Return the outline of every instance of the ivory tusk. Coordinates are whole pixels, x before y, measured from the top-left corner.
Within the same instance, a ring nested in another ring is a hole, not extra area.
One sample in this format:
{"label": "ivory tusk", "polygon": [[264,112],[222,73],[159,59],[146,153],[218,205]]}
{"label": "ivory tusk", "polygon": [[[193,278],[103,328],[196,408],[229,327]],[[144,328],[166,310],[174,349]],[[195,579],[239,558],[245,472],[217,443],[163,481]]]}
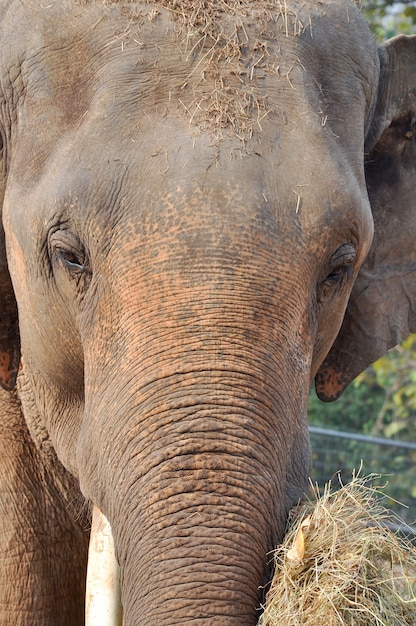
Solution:
{"label": "ivory tusk", "polygon": [[108,521],[98,508],[94,507],[93,511],[91,533],[89,548],[86,591],[86,609],[85,626],[122,626],[123,621],[120,591],[119,568],[115,555],[113,538],[111,528]]}

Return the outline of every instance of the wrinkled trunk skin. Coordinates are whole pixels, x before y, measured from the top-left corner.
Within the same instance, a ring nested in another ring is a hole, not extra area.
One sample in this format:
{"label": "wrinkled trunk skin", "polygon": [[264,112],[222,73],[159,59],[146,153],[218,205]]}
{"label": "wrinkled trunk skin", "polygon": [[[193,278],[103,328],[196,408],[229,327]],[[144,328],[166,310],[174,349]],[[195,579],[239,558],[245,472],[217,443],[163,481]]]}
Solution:
{"label": "wrinkled trunk skin", "polygon": [[[239,277],[226,280],[217,267],[217,284],[212,288],[206,275],[202,285],[185,278],[166,276],[170,288],[148,290],[139,309],[135,296],[123,303],[117,332],[101,341],[106,351],[98,356],[88,344],[86,353],[95,356],[86,362],[86,382],[90,399],[78,447],[81,489],[102,510],[112,525],[122,582],[122,599],[126,626],[197,624],[248,626],[257,622],[262,590],[270,578],[269,553],[281,539],[289,506],[301,496],[310,464],[305,411],[306,391],[293,397],[283,389],[308,389],[309,363],[299,358],[302,347],[299,337],[295,354],[287,341],[289,313],[281,306],[281,320],[271,314],[276,296],[270,286],[252,285],[248,268],[242,294],[234,295]],[[133,275],[124,272],[125,294],[136,294]],[[111,364],[100,371],[96,363]],[[122,390],[115,400],[112,390]],[[302,322],[295,318],[298,329]]]}
{"label": "wrinkled trunk skin", "polygon": [[[138,433],[121,454],[119,449],[107,450],[109,468],[106,473],[109,486],[105,493],[95,495],[110,518],[122,573],[122,597],[126,626],[141,625],[198,623],[247,625],[257,623],[256,613],[260,600],[259,586],[267,583],[271,574],[266,564],[268,552],[281,540],[289,501],[282,478],[293,470],[278,451],[283,441],[286,450],[294,447],[293,440],[286,441],[284,432],[280,431],[278,444],[272,413],[267,411],[259,426],[259,415],[249,410],[247,400],[233,399],[233,407],[227,406],[225,398],[217,398],[217,407],[201,399],[202,392],[187,389],[186,400],[169,407],[169,417],[175,419],[175,428],[169,427],[161,420]],[[171,398],[183,393],[180,382],[168,391]],[[306,448],[303,452],[304,469],[307,464],[307,441],[295,444]],[[292,480],[303,484],[302,476],[292,475]],[[195,380],[195,385],[202,389],[202,380]],[[229,377],[224,384],[237,384]],[[151,407],[150,412],[165,413]],[[159,445],[154,442],[156,432]]]}

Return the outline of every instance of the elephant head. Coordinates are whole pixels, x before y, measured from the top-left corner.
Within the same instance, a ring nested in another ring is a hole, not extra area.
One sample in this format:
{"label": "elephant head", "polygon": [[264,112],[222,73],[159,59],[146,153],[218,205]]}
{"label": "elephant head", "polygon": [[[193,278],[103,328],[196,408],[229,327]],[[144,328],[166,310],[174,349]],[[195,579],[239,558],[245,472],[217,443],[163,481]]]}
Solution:
{"label": "elephant head", "polygon": [[[15,384],[29,433],[46,467],[60,462],[79,485],[79,496],[100,509],[111,523],[120,575],[125,626],[175,624],[254,625],[263,585],[269,580],[268,553],[282,539],[288,510],[306,490],[310,461],[306,408],[310,382],[316,374],[323,396],[330,396],[357,373],[355,351],[344,347],[344,334],[356,347],[360,334],[350,335],[354,312],[364,301],[377,332],[363,329],[367,346],[362,361],[369,362],[412,328],[405,323],[412,298],[412,213],[414,185],[415,38],[399,38],[378,50],[358,9],[345,0],[257,4],[250,0],[223,4],[214,0],[204,9],[185,4],[182,12],[169,0],[147,3],[61,0],[44,6],[30,0],[2,2],[0,12],[2,171],[2,255],[0,289],[0,383],[11,392]],[[17,604],[37,587],[33,580],[7,592]],[[42,624],[76,624],[74,616],[60,616],[56,612]],[[391,258],[395,264],[387,273],[392,290],[379,286]],[[395,318],[393,296],[405,306]],[[28,610],[26,623],[37,622]]]}

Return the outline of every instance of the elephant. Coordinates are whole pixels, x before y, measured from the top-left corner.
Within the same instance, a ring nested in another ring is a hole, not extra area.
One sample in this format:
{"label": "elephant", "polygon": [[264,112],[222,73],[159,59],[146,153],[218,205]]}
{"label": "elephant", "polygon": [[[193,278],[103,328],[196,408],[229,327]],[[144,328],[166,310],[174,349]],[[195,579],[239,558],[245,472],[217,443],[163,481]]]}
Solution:
{"label": "elephant", "polygon": [[100,511],[111,526],[125,626],[201,625],[248,626],[256,623],[273,569],[271,550],[283,540],[289,509],[307,493],[311,459],[307,417],[308,393],[313,380],[322,400],[334,400],[365,367],[416,329],[416,37],[400,35],[378,46],[356,4],[347,0],[208,0],[204,3],[174,0],[0,0],[0,127],[1,131],[0,338],[1,422],[0,449],[0,626],[76,626],[83,624],[89,533],[92,509]]}

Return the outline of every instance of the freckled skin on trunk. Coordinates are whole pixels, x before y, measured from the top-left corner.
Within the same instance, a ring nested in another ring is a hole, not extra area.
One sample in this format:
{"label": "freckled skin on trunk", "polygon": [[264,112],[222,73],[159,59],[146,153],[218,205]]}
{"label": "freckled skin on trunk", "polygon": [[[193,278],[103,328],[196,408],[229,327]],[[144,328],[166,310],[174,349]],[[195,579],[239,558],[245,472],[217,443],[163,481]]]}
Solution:
{"label": "freckled skin on trunk", "polygon": [[[306,377],[301,386],[307,390],[307,369],[302,373],[295,355],[282,357],[276,338],[279,334],[277,318],[266,313],[274,307],[276,293],[263,259],[251,262],[250,268],[240,266],[236,255],[231,276],[220,264],[226,253],[218,247],[208,270],[207,247],[199,248],[199,258],[186,259],[183,239],[191,235],[181,230],[168,255],[159,260],[156,289],[143,249],[141,271],[150,281],[141,280],[141,291],[133,288],[138,276],[136,269],[123,268],[123,305],[111,339],[101,323],[105,340],[87,339],[86,384],[90,389],[83,426],[77,447],[82,491],[97,504],[111,522],[122,576],[122,597],[127,625],[136,625],[205,623],[232,626],[248,626],[257,623],[262,591],[271,576],[266,556],[282,538],[288,509],[305,490],[309,463],[309,447],[304,407],[305,393],[292,397],[283,393],[285,377]],[[107,287],[114,303],[118,297],[114,291],[119,279],[114,271]],[[122,392],[114,399],[114,376],[123,377]],[[172,271],[172,257],[182,255],[182,272]],[[121,364],[117,372],[96,365],[116,361]],[[196,218],[192,223],[192,236],[203,241]],[[222,234],[233,246],[228,227]],[[96,314],[103,320],[103,300]],[[105,355],[97,353],[97,345],[105,347]],[[233,230],[239,229],[237,216],[233,223]],[[291,426],[288,430],[286,415],[291,415]],[[281,317],[290,317],[281,306]],[[253,274],[262,276],[254,285]]]}
{"label": "freckled skin on trunk", "polygon": [[[122,598],[125,608],[126,624],[174,624],[201,623],[247,626],[256,623],[262,594],[260,587],[267,584],[270,574],[266,556],[282,538],[289,498],[275,477],[287,471],[299,490],[303,477],[292,472],[279,457],[274,434],[270,432],[269,442],[262,444],[263,433],[251,424],[260,418],[244,411],[237,417],[235,409],[197,405],[195,400],[190,411],[183,404],[174,414],[177,418],[174,436],[162,423],[148,425],[149,433],[140,433],[140,445],[131,442],[123,455],[116,446],[107,452],[112,475],[102,497],[102,504],[111,521],[122,572]],[[299,469],[308,462],[308,443],[305,439],[304,459]],[[151,441],[156,429],[161,446]],[[296,447],[297,460],[300,460],[298,440]],[[192,401],[192,391],[188,390],[187,399]]]}

